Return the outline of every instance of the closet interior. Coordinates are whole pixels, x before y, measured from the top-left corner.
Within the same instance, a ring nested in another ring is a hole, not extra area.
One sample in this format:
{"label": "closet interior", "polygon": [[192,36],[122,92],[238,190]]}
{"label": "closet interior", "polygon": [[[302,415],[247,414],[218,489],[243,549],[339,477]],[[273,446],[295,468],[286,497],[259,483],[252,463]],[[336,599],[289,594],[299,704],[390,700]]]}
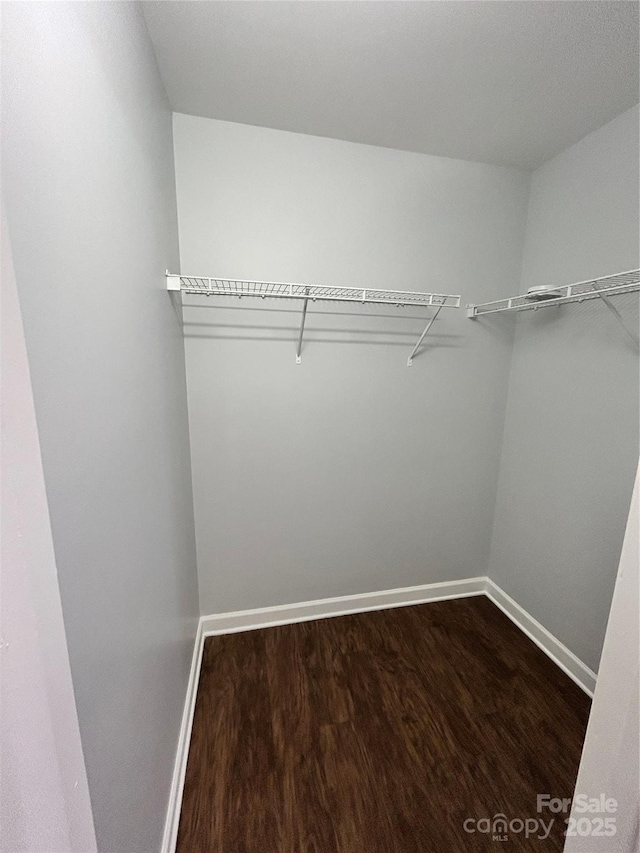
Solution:
{"label": "closet interior", "polygon": [[638,7],[637,2],[217,2],[2,3],[3,406],[4,624],[4,851],[132,853],[354,853],[494,850],[499,841],[519,851],[633,851],[637,801],[637,507],[630,510],[639,453],[639,260]]}

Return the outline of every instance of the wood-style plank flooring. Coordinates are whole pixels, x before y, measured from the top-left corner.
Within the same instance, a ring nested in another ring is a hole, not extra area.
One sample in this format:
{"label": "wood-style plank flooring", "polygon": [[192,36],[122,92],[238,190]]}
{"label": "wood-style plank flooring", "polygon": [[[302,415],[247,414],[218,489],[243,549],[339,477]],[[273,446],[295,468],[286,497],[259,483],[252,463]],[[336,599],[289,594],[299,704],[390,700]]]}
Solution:
{"label": "wood-style plank flooring", "polygon": [[359,614],[209,638],[205,644],[185,785],[177,853],[452,853],[467,851],[562,851],[563,814],[556,817],[554,830],[546,840],[511,832],[506,842],[493,841],[491,834],[465,832],[463,822],[504,813],[509,820],[554,816],[536,813],[536,793],[571,798],[590,706],[589,698],[484,596]]}

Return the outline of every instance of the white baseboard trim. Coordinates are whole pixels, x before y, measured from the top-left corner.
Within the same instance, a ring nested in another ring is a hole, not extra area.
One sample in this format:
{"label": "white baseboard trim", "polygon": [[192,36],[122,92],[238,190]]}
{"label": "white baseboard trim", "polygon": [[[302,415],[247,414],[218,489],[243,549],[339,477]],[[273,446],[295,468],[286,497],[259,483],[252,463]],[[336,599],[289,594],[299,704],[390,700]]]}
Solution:
{"label": "white baseboard trim", "polygon": [[161,853],[175,853],[184,785],[196,699],[204,646],[203,619],[200,617],[197,627],[185,701],[178,740],[161,848]]}
{"label": "white baseboard trim", "polygon": [[208,636],[253,630],[271,626],[283,625],[338,616],[483,594],[487,583],[484,576],[468,579],[445,582],[309,601],[250,610],[218,614],[202,617],[204,635]]}
{"label": "white baseboard trim", "polygon": [[187,760],[205,637],[233,633],[377,610],[480,595],[485,595],[500,609],[579,686],[592,698],[597,676],[566,647],[488,577],[481,577],[386,590],[255,609],[202,616],[199,621],[180,732],[161,850],[161,853],[175,853]]}
{"label": "white baseboard trim", "polygon": [[588,695],[593,698],[597,675],[540,623],[490,579],[487,577],[485,593],[494,604],[498,607]]}

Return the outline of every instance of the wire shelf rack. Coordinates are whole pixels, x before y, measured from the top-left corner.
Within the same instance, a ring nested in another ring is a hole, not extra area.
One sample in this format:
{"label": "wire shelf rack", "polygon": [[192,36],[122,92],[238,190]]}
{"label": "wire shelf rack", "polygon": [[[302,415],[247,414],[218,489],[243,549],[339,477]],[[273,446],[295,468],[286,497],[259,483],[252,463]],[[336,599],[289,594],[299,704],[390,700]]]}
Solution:
{"label": "wire shelf rack", "polygon": [[166,272],[167,289],[188,294],[237,298],[250,297],[298,300],[302,303],[301,321],[296,352],[296,363],[300,364],[306,315],[309,302],[321,301],[368,304],[378,305],[383,304],[401,307],[430,307],[435,309],[406,362],[408,366],[412,365],[413,359],[442,308],[461,308],[461,296],[455,295],[415,291],[320,285],[195,276],[178,275]]}
{"label": "wire shelf rack", "polygon": [[369,304],[388,304],[406,307],[410,306],[425,307],[461,307],[461,297],[456,295],[370,288],[331,286],[265,281],[242,280],[225,278],[175,275],[167,274],[169,290],[180,290],[184,293],[236,297],[280,298],[319,301],[334,301]]}
{"label": "wire shelf rack", "polygon": [[535,310],[556,305],[578,302],[596,298],[602,298],[606,301],[611,296],[640,290],[640,270],[633,270],[562,286],[553,286],[551,290],[559,295],[542,299],[533,297],[526,294],[476,305],[467,305],[468,317],[473,319],[483,315],[518,311]]}

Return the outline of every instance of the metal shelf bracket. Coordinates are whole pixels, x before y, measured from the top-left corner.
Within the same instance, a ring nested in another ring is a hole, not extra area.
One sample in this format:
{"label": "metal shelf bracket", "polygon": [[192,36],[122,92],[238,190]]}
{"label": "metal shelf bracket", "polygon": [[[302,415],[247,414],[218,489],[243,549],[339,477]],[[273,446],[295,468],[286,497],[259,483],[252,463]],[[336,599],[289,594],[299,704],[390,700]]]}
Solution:
{"label": "metal shelf bracket", "polygon": [[623,317],[617,309],[612,303],[608,296],[601,293],[599,293],[600,298],[616,319],[620,325],[632,340],[637,347],[640,347],[640,339],[637,334],[632,331],[626,324]]}
{"label": "metal shelf bracket", "polygon": [[424,339],[428,333],[431,327],[438,316],[442,306],[439,306],[432,317],[431,317],[417,342],[407,361],[407,366],[412,366],[414,356],[415,356]]}
{"label": "metal shelf bracket", "polygon": [[179,275],[174,275],[170,274],[167,269],[166,273],[167,287],[168,291],[181,291],[181,279]]}
{"label": "metal shelf bracket", "polygon": [[297,346],[296,357],[296,363],[301,364],[301,355],[303,336],[306,317],[308,302],[308,295],[309,287],[306,290],[307,295],[304,299],[302,310],[301,321]]}

